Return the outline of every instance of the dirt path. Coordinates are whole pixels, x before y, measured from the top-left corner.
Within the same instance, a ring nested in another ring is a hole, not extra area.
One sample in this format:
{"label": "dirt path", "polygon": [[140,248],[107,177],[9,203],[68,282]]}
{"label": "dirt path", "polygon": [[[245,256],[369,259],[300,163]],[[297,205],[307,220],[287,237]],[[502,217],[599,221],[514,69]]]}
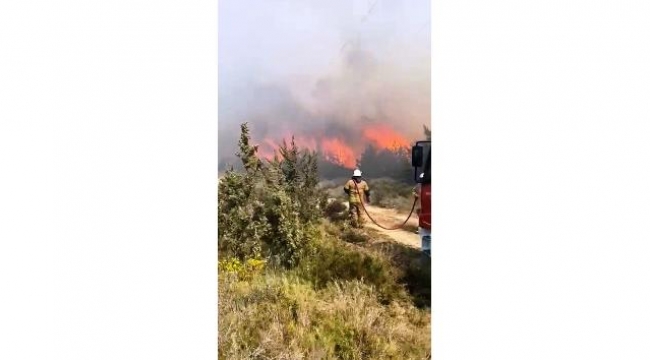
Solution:
{"label": "dirt path", "polygon": [[[374,230],[402,244],[419,249],[421,245],[421,241],[417,233],[418,219],[416,214],[413,214],[407,223],[406,228],[395,230],[386,230],[377,226],[366,216],[366,227]],[[399,213],[395,210],[382,208],[370,205],[366,205],[366,208],[374,220],[385,227],[393,227],[402,223],[408,215],[408,213]]]}

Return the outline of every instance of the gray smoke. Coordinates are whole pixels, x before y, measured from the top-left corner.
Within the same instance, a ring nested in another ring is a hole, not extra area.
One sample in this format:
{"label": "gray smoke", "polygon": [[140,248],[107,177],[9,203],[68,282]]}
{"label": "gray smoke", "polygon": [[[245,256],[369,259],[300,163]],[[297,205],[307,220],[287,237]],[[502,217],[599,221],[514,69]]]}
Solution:
{"label": "gray smoke", "polygon": [[241,122],[250,123],[254,140],[278,139],[289,134],[317,137],[335,137],[350,143],[362,141],[360,133],[364,125],[389,124],[410,140],[422,137],[422,125],[430,123],[430,61],[429,0],[367,2],[343,0],[328,1],[270,0],[221,0],[219,10],[219,149],[221,159],[229,158],[235,151]]}

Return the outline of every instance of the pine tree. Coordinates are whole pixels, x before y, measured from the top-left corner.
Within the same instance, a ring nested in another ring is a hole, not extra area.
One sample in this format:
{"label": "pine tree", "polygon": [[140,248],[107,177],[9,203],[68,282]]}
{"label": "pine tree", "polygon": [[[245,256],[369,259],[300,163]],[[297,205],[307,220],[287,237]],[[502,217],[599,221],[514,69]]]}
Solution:
{"label": "pine tree", "polygon": [[239,157],[243,164],[246,171],[250,173],[251,172],[255,172],[261,170],[262,164],[261,160],[257,156],[258,147],[250,145],[250,134],[249,130],[248,123],[243,123],[241,126],[241,131],[239,143],[239,150],[236,155]]}

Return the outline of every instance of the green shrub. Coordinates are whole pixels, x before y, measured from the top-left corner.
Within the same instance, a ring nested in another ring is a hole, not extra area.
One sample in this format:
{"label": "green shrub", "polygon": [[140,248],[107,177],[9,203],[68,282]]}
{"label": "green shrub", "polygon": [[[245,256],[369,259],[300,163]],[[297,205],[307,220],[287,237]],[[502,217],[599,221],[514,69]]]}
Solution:
{"label": "green shrub", "polygon": [[234,256],[242,259],[248,257],[258,257],[262,255],[263,245],[262,240],[270,230],[270,226],[263,215],[264,210],[261,204],[253,194],[254,188],[248,175],[228,171],[220,181],[219,186],[218,217],[219,226],[218,239],[219,250],[221,254]]}
{"label": "green shrub", "polygon": [[240,259],[262,256],[287,267],[296,266],[308,248],[317,224],[322,216],[322,207],[313,205],[326,203],[326,195],[318,189],[317,162],[315,153],[298,149],[293,141],[290,145],[281,144],[278,154],[273,161],[264,163],[257,156],[257,148],[250,145],[250,138],[247,124],[242,124],[238,155],[243,165],[243,170],[238,172],[232,168],[227,171],[219,183],[218,219],[219,223],[218,245],[220,253],[226,256],[234,256]]}
{"label": "green shrub", "polygon": [[308,261],[301,264],[296,273],[300,276],[312,282],[316,288],[321,288],[333,281],[345,281],[358,280],[374,287],[377,291],[377,296],[383,302],[388,302],[395,299],[407,299],[406,294],[402,285],[398,284],[398,274],[387,260],[379,256],[366,252],[360,251],[361,249],[348,248],[337,240],[328,239],[314,242],[313,252]]}
{"label": "green shrub", "polygon": [[426,257],[425,255],[419,254],[419,258],[414,258],[409,261],[406,270],[399,280],[400,282],[405,284],[406,288],[410,295],[414,305],[421,308],[431,308],[431,269],[430,258]]}
{"label": "green shrub", "polygon": [[404,286],[413,304],[420,308],[430,308],[431,304],[431,267],[430,258],[417,249],[412,248],[393,242],[385,242],[370,245],[371,251],[378,256],[389,261],[396,275],[396,281]]}

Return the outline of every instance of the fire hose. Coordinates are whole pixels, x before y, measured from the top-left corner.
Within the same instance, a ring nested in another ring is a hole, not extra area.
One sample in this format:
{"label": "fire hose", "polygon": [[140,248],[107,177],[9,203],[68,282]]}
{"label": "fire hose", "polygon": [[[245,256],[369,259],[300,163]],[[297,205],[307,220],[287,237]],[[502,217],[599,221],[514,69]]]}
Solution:
{"label": "fire hose", "polygon": [[409,214],[405,221],[396,227],[392,228],[385,227],[381,225],[376,221],[374,220],[366,208],[357,184],[358,183],[354,182],[355,187],[362,207],[364,211],[371,221],[376,225],[381,228],[385,230],[397,230],[403,227],[408,221],[412,215],[413,213],[418,200],[418,198],[415,199],[412,206]]}

